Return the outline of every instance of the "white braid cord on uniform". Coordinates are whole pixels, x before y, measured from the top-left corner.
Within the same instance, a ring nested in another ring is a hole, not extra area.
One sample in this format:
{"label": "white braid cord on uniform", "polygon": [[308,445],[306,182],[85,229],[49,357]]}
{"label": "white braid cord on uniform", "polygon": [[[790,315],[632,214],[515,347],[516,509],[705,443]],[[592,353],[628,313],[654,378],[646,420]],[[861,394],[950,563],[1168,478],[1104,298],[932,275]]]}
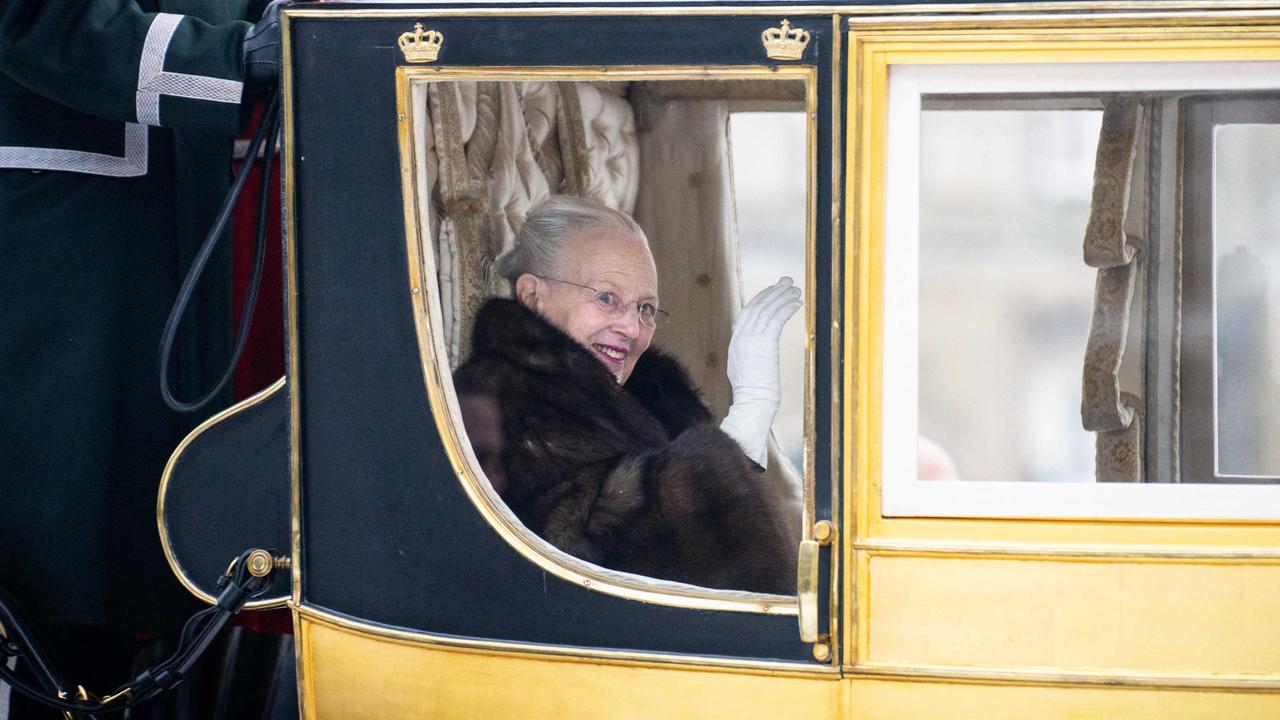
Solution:
{"label": "white braid cord on uniform", "polygon": [[179,26],[187,16],[170,13],[156,13],[145,37],[140,59],[136,100],[136,114],[139,123],[156,126],[160,125],[160,96],[165,95],[214,102],[240,104],[243,87],[242,81],[183,73],[171,72],[163,70],[170,42]]}
{"label": "white braid cord on uniform", "polygon": [[147,170],[148,148],[148,131],[145,125],[133,123],[123,123],[125,155],[117,156],[100,153],[56,148],[13,146],[0,146],[0,168],[9,169],[54,170],[117,177],[135,177],[145,175]]}

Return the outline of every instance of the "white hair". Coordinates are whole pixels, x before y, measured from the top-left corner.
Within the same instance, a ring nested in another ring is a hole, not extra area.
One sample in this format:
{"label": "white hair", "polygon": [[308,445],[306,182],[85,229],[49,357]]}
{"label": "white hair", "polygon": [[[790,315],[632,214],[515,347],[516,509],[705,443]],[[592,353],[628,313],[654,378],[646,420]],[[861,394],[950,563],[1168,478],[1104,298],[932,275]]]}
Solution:
{"label": "white hair", "polygon": [[513,247],[495,260],[494,269],[499,276],[506,278],[514,292],[518,278],[526,273],[541,277],[552,277],[560,273],[565,245],[576,233],[585,228],[608,228],[625,230],[636,237],[648,247],[647,238],[638,224],[628,215],[593,201],[565,195],[552,195],[534,207],[517,233]]}

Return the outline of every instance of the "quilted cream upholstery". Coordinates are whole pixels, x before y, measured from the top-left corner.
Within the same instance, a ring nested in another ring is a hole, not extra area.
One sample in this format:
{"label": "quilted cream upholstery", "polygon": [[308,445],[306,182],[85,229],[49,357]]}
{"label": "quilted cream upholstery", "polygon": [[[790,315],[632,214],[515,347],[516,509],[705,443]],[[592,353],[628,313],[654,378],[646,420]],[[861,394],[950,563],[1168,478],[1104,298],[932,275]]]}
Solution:
{"label": "quilted cream upholstery", "polygon": [[561,193],[589,197],[628,213],[633,212],[638,188],[639,155],[633,111],[624,96],[626,87],[615,83],[554,82],[421,82],[413,87],[419,203],[430,210],[421,219],[423,237],[430,237],[435,248],[446,340],[452,364],[456,367],[468,342],[470,319],[487,296],[508,292],[492,271],[493,260],[511,245],[530,208],[550,194]]}

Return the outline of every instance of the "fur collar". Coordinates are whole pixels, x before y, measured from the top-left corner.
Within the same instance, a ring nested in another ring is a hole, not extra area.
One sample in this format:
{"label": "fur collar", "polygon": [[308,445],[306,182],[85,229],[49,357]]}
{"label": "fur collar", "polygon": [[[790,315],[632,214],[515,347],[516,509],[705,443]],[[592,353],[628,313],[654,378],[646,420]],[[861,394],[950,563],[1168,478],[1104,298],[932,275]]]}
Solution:
{"label": "fur collar", "polygon": [[668,437],[675,437],[692,425],[712,422],[712,417],[686,371],[677,360],[652,346],[640,356],[625,385],[619,387],[614,377],[601,362],[569,336],[518,301],[493,297],[482,306],[475,319],[472,337],[472,357],[501,357],[509,363],[537,375],[549,374],[572,378],[597,392],[612,396],[625,394],[636,401],[661,424]]}

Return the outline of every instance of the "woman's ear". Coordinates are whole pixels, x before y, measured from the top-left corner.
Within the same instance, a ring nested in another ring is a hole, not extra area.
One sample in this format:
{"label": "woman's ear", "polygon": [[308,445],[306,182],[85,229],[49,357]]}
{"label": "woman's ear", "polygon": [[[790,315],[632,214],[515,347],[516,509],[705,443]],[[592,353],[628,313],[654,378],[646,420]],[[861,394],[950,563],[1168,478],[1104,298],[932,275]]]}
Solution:
{"label": "woman's ear", "polygon": [[515,294],[518,301],[526,307],[536,311],[537,309],[538,296],[541,284],[539,278],[529,273],[524,273],[519,276],[516,282],[515,289]]}

